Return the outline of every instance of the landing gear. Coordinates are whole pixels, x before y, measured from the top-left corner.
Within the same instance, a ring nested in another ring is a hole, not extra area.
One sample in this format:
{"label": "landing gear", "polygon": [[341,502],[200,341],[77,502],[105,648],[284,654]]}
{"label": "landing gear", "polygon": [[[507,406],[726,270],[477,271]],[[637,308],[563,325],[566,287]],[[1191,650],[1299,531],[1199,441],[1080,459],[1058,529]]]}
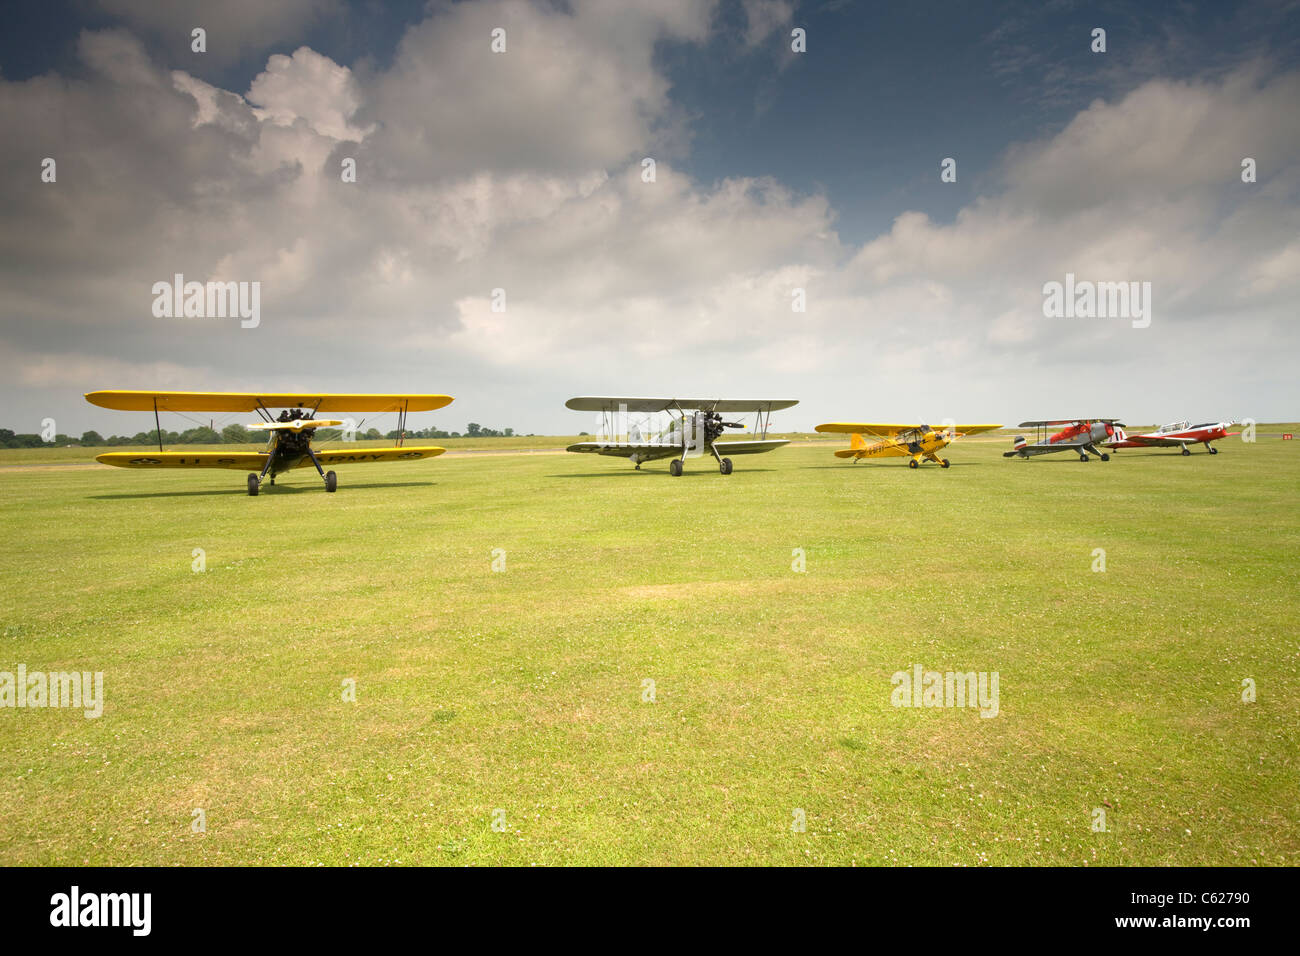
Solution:
{"label": "landing gear", "polygon": [[1190,456],[1190,450],[1184,444],[1180,452],[1184,456]]}
{"label": "landing gear", "polygon": [[919,462],[914,458],[909,461],[909,468],[915,469],[919,467]]}
{"label": "landing gear", "polygon": [[248,496],[257,496],[259,492],[260,484],[259,476],[255,473],[250,473],[247,477]]}
{"label": "landing gear", "polygon": [[337,487],[337,477],[334,471],[325,472],[315,454],[309,446],[306,451],[316,469],[323,479],[325,484],[325,490],[330,493],[334,492]]}
{"label": "landing gear", "polygon": [[942,468],[946,469],[950,467],[950,463],[948,459],[940,459],[940,464]]}
{"label": "landing gear", "polygon": [[1218,450],[1207,443],[1206,445],[1207,451],[1211,454],[1218,454]]}
{"label": "landing gear", "polygon": [[722,458],[719,463],[720,469],[720,473],[723,475],[730,475],[733,470],[733,464],[730,458]]}
{"label": "landing gear", "polygon": [[1102,453],[1099,458],[1104,462],[1111,460],[1110,459],[1110,453]]}
{"label": "landing gear", "polygon": [[1080,462],[1087,462],[1090,460],[1088,455],[1080,453]]}
{"label": "landing gear", "polygon": [[672,476],[677,477],[681,476],[683,469],[682,461],[679,459],[674,459],[670,461],[669,469]]}

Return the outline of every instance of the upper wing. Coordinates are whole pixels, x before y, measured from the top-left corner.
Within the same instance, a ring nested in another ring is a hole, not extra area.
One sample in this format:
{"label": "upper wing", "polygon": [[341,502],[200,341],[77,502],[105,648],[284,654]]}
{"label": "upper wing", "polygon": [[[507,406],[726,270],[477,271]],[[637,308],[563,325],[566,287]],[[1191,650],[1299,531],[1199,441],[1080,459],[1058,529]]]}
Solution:
{"label": "upper wing", "polygon": [[653,443],[639,442],[635,443],[593,442],[583,442],[570,445],[565,450],[569,452],[588,453],[627,458],[635,454],[641,460],[648,461],[656,458],[676,456],[682,453],[682,446],[662,443]]}
{"label": "upper wing", "polygon": [[958,424],[952,427],[955,432],[962,436],[967,436],[997,429],[1004,427],[1000,424]]}
{"label": "upper wing", "polygon": [[720,455],[725,456],[761,453],[773,450],[789,443],[788,440],[774,440],[765,440],[729,441],[718,440],[713,443],[713,447]]}
{"label": "upper wing", "polygon": [[720,412],[766,412],[787,409],[797,404],[798,400],[741,400],[719,399],[582,396],[572,398],[565,403],[568,408],[581,411],[617,412],[624,408],[628,411],[642,413],[661,412],[673,408],[708,410]]}
{"label": "upper wing", "polygon": [[96,456],[96,461],[113,466],[139,468],[209,468],[259,471],[264,467],[268,453],[250,452],[204,452],[200,453],[182,452],[111,452]]}
{"label": "upper wing", "polygon": [[[398,447],[342,449],[316,451],[316,456],[322,465],[345,464],[415,460],[430,458],[443,454],[447,449],[437,446],[402,446]],[[304,457],[298,465],[311,465],[310,458]]]}
{"label": "upper wing", "polygon": [[429,411],[444,407],[454,401],[451,396],[438,394],[338,393],[260,393],[118,390],[87,392],[85,397],[91,404],[115,410],[139,411],[170,411],[253,412],[260,408],[280,408],[309,407],[318,412],[372,412]]}
{"label": "upper wing", "polygon": [[1116,424],[1120,423],[1120,420],[1116,418],[1076,418],[1078,419],[1031,421],[1021,422],[1018,427],[1031,427],[1050,426],[1071,425],[1086,421]]}

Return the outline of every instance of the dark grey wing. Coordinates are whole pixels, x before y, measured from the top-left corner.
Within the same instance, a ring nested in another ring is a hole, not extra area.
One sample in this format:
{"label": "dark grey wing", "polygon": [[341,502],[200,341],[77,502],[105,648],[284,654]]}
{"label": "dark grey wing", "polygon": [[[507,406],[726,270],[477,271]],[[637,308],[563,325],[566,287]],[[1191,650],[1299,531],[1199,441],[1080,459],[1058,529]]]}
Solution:
{"label": "dark grey wing", "polygon": [[566,452],[589,453],[617,457],[630,458],[635,455],[639,461],[649,461],[661,458],[674,457],[681,454],[681,446],[661,443],[623,443],[601,442],[581,442],[566,447]]}
{"label": "dark grey wing", "polygon": [[753,454],[767,452],[788,444],[788,440],[734,440],[730,441],[718,440],[713,443],[713,446],[720,456],[729,457],[736,455]]}

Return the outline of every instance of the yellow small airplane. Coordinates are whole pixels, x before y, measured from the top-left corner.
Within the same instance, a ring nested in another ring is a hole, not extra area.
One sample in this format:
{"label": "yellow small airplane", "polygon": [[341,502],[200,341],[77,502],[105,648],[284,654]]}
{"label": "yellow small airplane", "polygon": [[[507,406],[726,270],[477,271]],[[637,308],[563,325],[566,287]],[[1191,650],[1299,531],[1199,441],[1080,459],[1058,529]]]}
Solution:
{"label": "yellow small airplane", "polygon": [[[158,453],[115,452],[98,455],[96,461],[114,466],[136,468],[208,468],[248,470],[247,487],[249,496],[256,496],[267,478],[273,487],[276,475],[294,468],[315,465],[328,493],[337,490],[337,473],[325,470],[321,465],[426,459],[443,454],[446,449],[436,446],[403,446],[407,412],[439,409],[454,401],[449,395],[434,394],[320,393],[306,396],[300,393],[256,393],[113,390],[86,393],[85,400],[102,408],[130,411],[154,411],[159,447]],[[169,452],[163,450],[159,412],[256,412],[262,420],[248,427],[268,431],[269,441],[265,451]],[[316,450],[311,445],[316,428],[344,425],[342,420],[314,418],[318,412],[344,412],[397,413],[399,438],[395,447]],[[283,409],[277,417],[271,412],[275,408]]]}
{"label": "yellow small airplane", "polygon": [[[1002,428],[1001,424],[961,424],[937,428],[924,424],[834,423],[816,425],[816,432],[852,434],[850,448],[835,451],[836,457],[853,459],[854,463],[865,458],[894,457],[909,457],[909,468],[918,468],[923,459],[938,463],[943,469],[950,466],[948,459],[939,457],[937,453],[956,438]],[[877,436],[884,440],[868,444],[863,435]]]}

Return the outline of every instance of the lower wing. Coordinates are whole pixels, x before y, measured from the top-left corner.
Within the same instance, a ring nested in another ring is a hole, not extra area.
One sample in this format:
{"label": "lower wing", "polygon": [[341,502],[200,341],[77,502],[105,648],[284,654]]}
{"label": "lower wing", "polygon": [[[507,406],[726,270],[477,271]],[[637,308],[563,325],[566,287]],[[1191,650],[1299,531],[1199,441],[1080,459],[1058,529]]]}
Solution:
{"label": "lower wing", "polygon": [[[265,465],[268,456],[266,452],[204,453],[172,452],[137,453],[133,452],[115,452],[98,455],[96,460],[102,463],[119,467],[139,468],[224,469],[260,471]],[[434,446],[417,446],[326,451],[316,452],[316,456],[322,465],[348,464],[370,462],[415,460],[434,457],[445,452],[445,448]],[[297,462],[297,467],[311,467],[311,459],[305,456]]]}
{"label": "lower wing", "polygon": [[1011,452],[1003,452],[1003,457],[1012,457],[1016,456],[1027,457],[1069,450],[1077,451],[1092,442],[1087,439],[1072,439],[1068,441],[1053,443],[1042,443],[1028,444],[1014,448]]}
{"label": "lower wing", "polygon": [[728,457],[734,455],[753,454],[767,452],[788,444],[788,440],[764,440],[716,441],[712,445],[719,455]]}
{"label": "lower wing", "polygon": [[1128,435],[1124,441],[1113,443],[1117,447],[1173,447],[1194,443],[1198,440],[1187,438],[1174,438],[1138,435]]}
{"label": "lower wing", "polygon": [[[336,449],[314,452],[322,465],[326,465],[417,460],[435,457],[444,453],[447,449],[437,446],[404,446],[381,448],[360,448],[353,450]],[[305,457],[299,462],[299,467],[312,465],[310,458]]]}
{"label": "lower wing", "polygon": [[661,443],[627,442],[581,442],[566,447],[566,452],[589,453],[618,457],[630,458],[635,455],[639,461],[648,461],[660,458],[679,456],[682,452],[682,446]]}
{"label": "lower wing", "polygon": [[123,452],[114,452],[95,456],[98,462],[119,467],[138,468],[206,468],[261,471],[268,457],[267,453],[248,452],[220,453],[155,452],[151,453]]}

